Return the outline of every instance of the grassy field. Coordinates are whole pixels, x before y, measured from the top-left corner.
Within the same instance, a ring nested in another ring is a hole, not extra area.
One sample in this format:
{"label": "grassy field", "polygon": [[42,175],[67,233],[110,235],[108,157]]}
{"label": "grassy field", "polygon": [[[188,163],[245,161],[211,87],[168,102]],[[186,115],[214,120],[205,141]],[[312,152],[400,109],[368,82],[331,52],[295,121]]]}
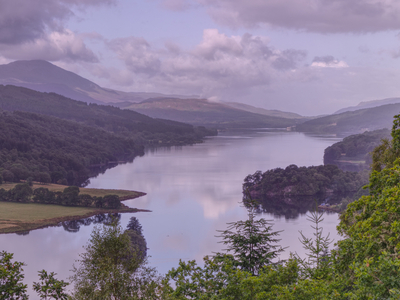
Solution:
{"label": "grassy field", "polygon": [[45,227],[55,225],[63,221],[86,218],[101,213],[106,213],[111,212],[115,213],[126,212],[136,212],[140,210],[124,207],[120,209],[104,209],[81,207],[71,207],[45,204],[25,203],[0,202],[0,233],[13,233],[21,231],[26,231]]}
{"label": "grassy field", "polygon": [[[0,202],[0,233],[10,233],[31,230],[48,226],[56,225],[60,222],[68,220],[80,219],[92,216],[101,213],[114,212],[112,213],[127,212],[135,212],[139,209],[129,208],[124,205],[119,209],[102,209],[91,207],[73,207],[47,204],[27,203],[4,202]],[[123,190],[101,189],[80,188],[80,194],[87,194],[100,197],[111,194],[118,195],[121,201],[124,200],[136,198],[145,194],[140,192]],[[32,189],[43,187],[55,192],[64,190],[67,186],[55,184],[38,184],[34,183]],[[6,190],[12,189],[17,183],[8,183],[0,185],[0,187]]]}
{"label": "grassy field", "polygon": [[[111,194],[119,196],[121,201],[136,198],[145,194],[140,192],[134,191],[124,190],[104,189],[84,188],[80,188],[80,194],[88,194],[92,196],[103,197]],[[42,187],[54,192],[61,191],[61,192],[68,186],[56,184],[40,184],[34,182],[32,188],[34,189]],[[0,185],[0,188],[7,190],[14,188],[17,183],[4,183]]]}

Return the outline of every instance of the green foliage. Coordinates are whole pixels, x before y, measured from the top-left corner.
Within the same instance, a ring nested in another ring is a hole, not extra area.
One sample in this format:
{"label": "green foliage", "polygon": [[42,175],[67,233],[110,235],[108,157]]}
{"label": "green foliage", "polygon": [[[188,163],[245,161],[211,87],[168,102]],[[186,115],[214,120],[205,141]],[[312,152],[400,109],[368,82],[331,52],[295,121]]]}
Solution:
{"label": "green foliage", "polygon": [[223,231],[219,231],[223,240],[222,243],[228,246],[226,250],[228,253],[232,252],[233,263],[242,270],[250,273],[256,276],[263,267],[273,263],[273,259],[277,258],[280,252],[285,251],[278,245],[275,244],[281,240],[274,238],[280,233],[276,231],[272,231],[272,223],[262,218],[258,219],[254,218],[256,216],[254,207],[248,207],[248,220],[228,223],[228,228]]}
{"label": "green foliage", "polygon": [[109,225],[105,225],[101,228],[97,227],[93,231],[88,244],[85,248],[86,252],[80,255],[79,265],[73,268],[74,275],[70,278],[74,284],[74,291],[73,295],[74,299],[155,299],[158,292],[156,288],[159,280],[154,269],[146,267],[143,260],[136,253],[136,249],[132,245],[129,237],[115,221]]}
{"label": "green foliage", "polygon": [[330,264],[331,262],[329,250],[329,246],[333,241],[329,237],[329,232],[327,236],[323,236],[323,227],[320,226],[323,221],[323,212],[319,212],[317,207],[316,210],[311,212],[307,217],[307,220],[314,224],[310,226],[315,230],[312,238],[307,237],[300,231],[301,238],[299,239],[303,246],[308,252],[307,257],[303,259],[296,255],[296,257],[303,268],[303,273],[305,273],[307,278],[320,279],[325,278],[330,275]]}
{"label": "green foliage", "polygon": [[40,281],[33,283],[33,289],[37,292],[41,299],[47,300],[48,299],[53,299],[66,300],[70,297],[64,292],[65,288],[69,283],[67,283],[62,280],[57,280],[55,277],[56,274],[54,272],[48,273],[44,270],[39,271],[39,275]]}
{"label": "green foliage", "polygon": [[257,198],[279,196],[310,196],[329,193],[344,194],[351,192],[356,192],[368,182],[368,178],[362,174],[355,172],[345,172],[341,170],[336,166],[332,165],[304,167],[298,167],[295,165],[290,165],[284,169],[278,168],[264,172],[258,171],[252,175],[249,175],[244,179],[243,190],[244,197],[246,200],[248,191],[252,197]]}
{"label": "green foliage", "polygon": [[341,141],[334,144],[326,148],[324,152],[324,164],[329,164],[340,165],[340,160],[344,160],[357,158],[368,162],[371,160],[370,153],[377,147],[381,144],[382,139],[386,139],[390,137],[390,131],[387,129],[380,129],[382,130],[368,131],[361,134],[351,135],[345,138]]}
{"label": "green foliage", "polygon": [[4,300],[11,299],[19,300],[22,299],[28,299],[26,292],[27,285],[22,283],[24,276],[22,272],[24,264],[20,262],[12,261],[14,255],[3,251],[0,254],[0,299]]}

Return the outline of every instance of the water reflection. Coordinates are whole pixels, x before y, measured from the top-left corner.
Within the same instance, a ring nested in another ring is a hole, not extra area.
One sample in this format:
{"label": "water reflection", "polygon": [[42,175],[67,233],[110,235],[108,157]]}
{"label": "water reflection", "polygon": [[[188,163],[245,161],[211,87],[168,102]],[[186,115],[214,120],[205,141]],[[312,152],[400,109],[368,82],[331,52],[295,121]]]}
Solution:
{"label": "water reflection", "polygon": [[[342,199],[348,197],[353,198],[355,193],[347,193],[349,194],[333,195],[300,196],[280,197],[264,197],[257,200],[258,204],[255,212],[259,214],[263,213],[267,213],[272,215],[278,218],[283,217],[287,220],[293,220],[297,219],[302,215],[304,215],[311,211],[315,211],[317,205],[326,204],[332,205],[340,203]],[[336,212],[331,211],[327,210],[325,214],[336,214]]]}
{"label": "water reflection", "polygon": [[65,231],[70,232],[76,233],[80,231],[81,226],[88,226],[94,224],[110,224],[117,219],[118,223],[121,218],[121,214],[117,213],[109,213],[107,214],[99,214],[92,217],[85,218],[77,220],[64,221],[58,224],[58,226],[62,226],[63,227]]}

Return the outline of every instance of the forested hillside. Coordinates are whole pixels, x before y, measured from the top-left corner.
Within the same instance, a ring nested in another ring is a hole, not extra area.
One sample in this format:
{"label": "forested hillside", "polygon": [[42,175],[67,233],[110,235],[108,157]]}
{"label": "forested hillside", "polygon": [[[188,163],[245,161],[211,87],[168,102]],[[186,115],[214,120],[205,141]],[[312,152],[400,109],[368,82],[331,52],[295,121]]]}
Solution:
{"label": "forested hillside", "polygon": [[204,136],[216,134],[216,131],[210,130],[200,127],[193,127],[192,125],[161,119],[154,119],[130,110],[122,110],[116,107],[93,104],[88,104],[85,102],[72,100],[57,94],[51,93],[43,93],[20,87],[12,86],[4,86],[0,85],[0,108],[7,111],[24,111],[53,116],[64,119],[77,121],[89,126],[102,129],[116,134],[121,136],[133,138],[137,143],[145,145],[153,144],[160,145],[179,145],[200,142]]}
{"label": "forested hillside", "polygon": [[386,139],[390,138],[390,131],[387,129],[380,129],[382,130],[368,131],[361,134],[352,135],[345,138],[340,142],[334,144],[325,149],[324,154],[324,164],[331,164],[336,165],[340,168],[344,169],[348,169],[352,164],[354,168],[363,169],[367,169],[372,161],[371,152],[381,143],[382,139]]}
{"label": "forested hillside", "polygon": [[400,104],[389,104],[376,107],[341,113],[318,118],[305,122],[296,126],[296,130],[303,132],[309,132],[332,133],[343,134],[347,135],[386,128],[391,128],[393,117],[400,112]]}
{"label": "forested hillside", "polygon": [[24,112],[1,112],[0,117],[0,173],[4,181],[15,182],[32,177],[34,181],[49,182],[73,185],[79,185],[85,182],[94,173],[90,171],[90,166],[112,162],[132,160],[135,156],[143,154],[143,146],[137,144],[132,138],[119,136],[98,128],[95,128],[72,121],[68,121],[53,117]]}

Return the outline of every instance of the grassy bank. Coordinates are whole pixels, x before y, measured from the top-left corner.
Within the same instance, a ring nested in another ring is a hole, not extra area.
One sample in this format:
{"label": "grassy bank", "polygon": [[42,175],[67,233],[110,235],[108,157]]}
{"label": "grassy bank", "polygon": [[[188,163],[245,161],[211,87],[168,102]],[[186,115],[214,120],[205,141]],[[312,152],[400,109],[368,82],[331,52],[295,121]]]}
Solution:
{"label": "grassy bank", "polygon": [[[132,199],[145,195],[145,193],[134,191],[125,190],[107,189],[84,188],[80,187],[80,194],[88,194],[94,197],[94,196],[99,197],[103,197],[111,194],[119,196],[121,201],[125,200]],[[40,184],[34,182],[32,188],[34,189],[42,187],[42,188],[46,188],[53,192],[61,192],[68,186],[56,184]],[[0,187],[7,191],[15,187],[16,183],[2,183]]]}
{"label": "grassy bank", "polygon": [[[135,208],[129,208],[124,205],[118,209],[104,209],[92,207],[73,207],[49,204],[27,203],[5,202],[0,202],[0,233],[12,233],[31,230],[56,225],[62,221],[86,218],[97,214],[113,212],[113,213],[132,212],[140,211]],[[143,193],[134,191],[103,189],[80,188],[80,193],[100,197],[111,194],[118,195],[121,201],[136,198],[145,194]],[[43,187],[55,192],[58,191],[63,191],[66,186],[54,184],[34,184],[33,189]],[[7,190],[14,189],[15,183],[0,185],[0,188]]]}

